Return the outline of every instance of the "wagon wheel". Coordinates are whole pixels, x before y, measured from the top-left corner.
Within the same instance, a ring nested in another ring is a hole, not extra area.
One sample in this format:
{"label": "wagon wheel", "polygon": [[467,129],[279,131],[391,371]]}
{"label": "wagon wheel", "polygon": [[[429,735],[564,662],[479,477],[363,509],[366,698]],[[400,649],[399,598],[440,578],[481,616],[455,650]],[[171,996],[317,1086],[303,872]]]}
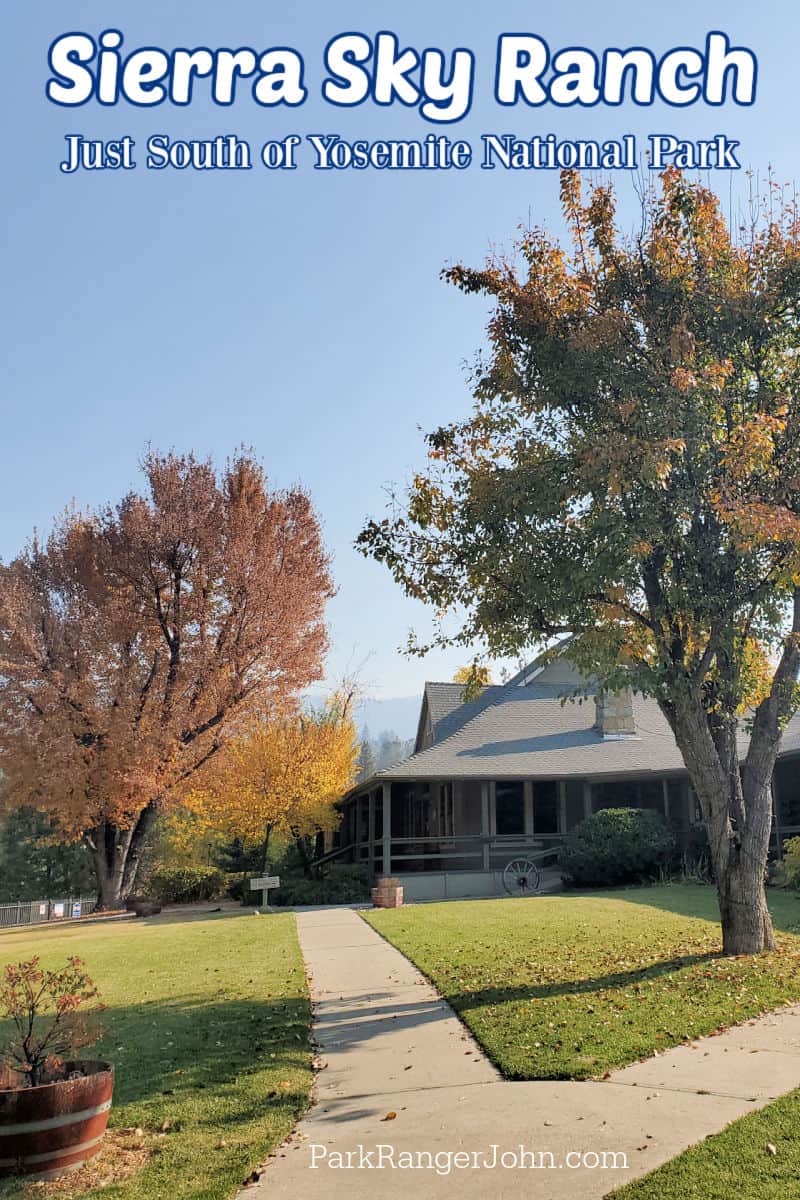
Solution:
{"label": "wagon wheel", "polygon": [[503,872],[503,882],[505,890],[509,895],[516,896],[532,895],[538,891],[540,881],[539,870],[530,859],[518,858],[508,863]]}

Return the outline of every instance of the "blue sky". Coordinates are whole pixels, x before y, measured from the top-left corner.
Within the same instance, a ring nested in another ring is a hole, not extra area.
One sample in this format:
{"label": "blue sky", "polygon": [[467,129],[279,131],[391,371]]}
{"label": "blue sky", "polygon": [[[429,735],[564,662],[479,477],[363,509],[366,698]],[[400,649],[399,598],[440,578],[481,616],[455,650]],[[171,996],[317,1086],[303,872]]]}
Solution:
{"label": "blue sky", "polygon": [[[404,597],[383,568],[358,556],[351,545],[366,515],[381,515],[386,484],[404,481],[424,461],[421,433],[464,413],[470,399],[463,369],[483,340],[486,306],[439,282],[440,267],[458,258],[475,265],[528,219],[558,229],[557,176],[546,172],[315,172],[307,165],[293,172],[101,172],[62,176],[58,170],[68,132],[96,138],[203,138],[233,132],[257,145],[289,133],[337,133],[350,138],[421,138],[433,128],[408,107],[336,109],[319,99],[324,45],[338,32],[390,29],[411,46],[470,47],[477,58],[476,97],[469,117],[442,132],[476,142],[486,132],[601,139],[662,131],[693,139],[723,133],[741,141],[742,164],[791,182],[800,179],[796,126],[800,15],[789,1],[571,4],[498,3],[270,3],[253,0],[139,0],[135,3],[9,0],[4,9],[2,85],[5,122],[3,208],[3,434],[0,455],[0,557],[6,560],[74,497],[81,506],[116,498],[137,482],[137,462],[146,443],[213,454],[220,461],[240,443],[254,446],[276,486],[303,481],[322,515],[340,592],[330,607],[332,676],[363,661],[363,678],[379,698],[417,693],[424,678],[449,678],[465,654],[438,654],[422,662],[397,653],[411,626],[425,634],[430,615]],[[496,38],[506,31],[539,33],[553,47],[649,46],[657,55],[676,45],[701,45],[709,29],[721,29],[759,55],[758,98],[753,108],[666,107],[500,109],[491,97]],[[49,43],[68,29],[96,34],[110,26],[123,30],[126,46],[294,46],[304,54],[310,98],[297,110],[258,108],[246,93],[227,111],[207,101],[201,87],[189,108],[59,108],[44,99]],[[746,179],[718,171],[711,179],[726,197],[742,195]]]}

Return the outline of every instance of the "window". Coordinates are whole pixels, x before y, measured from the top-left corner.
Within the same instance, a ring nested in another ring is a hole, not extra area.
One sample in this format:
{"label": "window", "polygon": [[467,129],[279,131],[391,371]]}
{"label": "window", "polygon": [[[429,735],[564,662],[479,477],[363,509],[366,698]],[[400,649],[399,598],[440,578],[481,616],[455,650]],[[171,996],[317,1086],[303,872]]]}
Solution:
{"label": "window", "polygon": [[358,797],[358,823],[357,842],[368,842],[369,832],[369,794]]}
{"label": "window", "polygon": [[393,838],[405,838],[413,836],[412,823],[412,799],[414,791],[414,785],[405,783],[391,784],[391,827],[389,831]]}
{"label": "window", "polygon": [[800,763],[796,760],[785,760],[778,763],[775,769],[774,780],[774,790],[780,826],[782,830],[787,829],[791,830],[800,826]]}
{"label": "window", "polygon": [[451,781],[439,785],[439,812],[438,816],[439,822],[438,833],[443,836],[452,837],[454,830],[454,820],[453,787]]}
{"label": "window", "polygon": [[688,797],[685,781],[680,778],[670,778],[667,782],[667,787],[669,803],[669,812],[670,822],[678,829],[685,830],[691,818],[687,801]]}
{"label": "window", "polygon": [[412,793],[411,808],[411,836],[423,838],[434,834],[431,826],[433,821],[431,785],[426,782],[415,786]]}
{"label": "window", "polygon": [[655,780],[645,780],[640,783],[640,793],[639,806],[644,809],[649,809],[664,817],[664,790],[661,778]]}
{"label": "window", "polygon": [[621,781],[619,782],[606,782],[596,783],[593,787],[593,812],[609,808],[637,807],[638,799],[638,787],[636,781]]}
{"label": "window", "polygon": [[498,835],[516,835],[525,833],[524,800],[524,785],[520,782],[512,783],[497,783],[496,788],[496,831]]}
{"label": "window", "polygon": [[342,845],[350,845],[354,840],[353,832],[354,822],[354,812],[356,801],[350,801],[345,805],[341,827]]}
{"label": "window", "polygon": [[454,807],[454,831],[459,836],[480,834],[482,830],[482,786],[480,782],[468,780],[455,784]]}
{"label": "window", "polygon": [[533,792],[534,834],[557,834],[559,830],[559,791],[557,782],[553,781],[534,782]]}
{"label": "window", "polygon": [[584,792],[584,781],[575,779],[566,781],[566,826],[568,831],[583,820],[585,815]]}

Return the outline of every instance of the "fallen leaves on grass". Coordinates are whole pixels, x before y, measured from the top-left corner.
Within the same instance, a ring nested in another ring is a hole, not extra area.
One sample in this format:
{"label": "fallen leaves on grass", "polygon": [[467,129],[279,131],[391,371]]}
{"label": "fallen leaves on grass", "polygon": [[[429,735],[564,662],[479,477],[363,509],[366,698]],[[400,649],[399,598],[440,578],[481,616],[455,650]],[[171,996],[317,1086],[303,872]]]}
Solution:
{"label": "fallen leaves on grass", "polygon": [[77,1200],[90,1190],[115,1184],[140,1172],[157,1149],[142,1142],[144,1135],[142,1128],[107,1131],[101,1154],[81,1169],[59,1180],[47,1182],[39,1181],[25,1185],[23,1195],[26,1199],[34,1197],[56,1197],[60,1200]]}
{"label": "fallen leaves on grass", "polygon": [[800,940],[795,933],[800,917],[797,897],[772,893],[769,901],[777,913],[778,952],[761,956],[723,957],[715,895],[712,888],[676,886],[634,889],[592,896],[543,897],[528,908],[500,900],[475,905],[466,902],[368,914],[367,920],[411,958],[435,984],[507,1077],[534,1079],[596,1078],[615,1068],[740,1023],[800,997]]}

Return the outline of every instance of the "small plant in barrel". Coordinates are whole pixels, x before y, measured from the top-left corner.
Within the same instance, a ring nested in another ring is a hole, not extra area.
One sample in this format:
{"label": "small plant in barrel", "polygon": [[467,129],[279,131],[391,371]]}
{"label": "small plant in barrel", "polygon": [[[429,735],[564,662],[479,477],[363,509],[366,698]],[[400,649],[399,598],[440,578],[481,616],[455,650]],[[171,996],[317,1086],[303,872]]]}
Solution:
{"label": "small plant in barrel", "polygon": [[91,1019],[101,1010],[97,988],[85,969],[85,963],[78,957],[70,957],[64,966],[56,970],[42,969],[38,956],[27,961],[7,964],[0,983],[0,1017],[11,1021],[13,1031],[0,1061],[0,1087],[15,1088],[36,1087],[64,1079],[67,1074],[66,1060],[75,1060],[80,1049],[92,1045],[100,1039],[101,1031]]}
{"label": "small plant in barrel", "polygon": [[79,1060],[75,1055],[101,1037],[94,1018],[99,1011],[98,992],[80,957],[70,957],[61,969],[43,969],[37,956],[30,960],[6,966],[0,978],[0,1039],[6,1026],[11,1027],[4,1048],[0,1041],[0,1178],[18,1174],[48,1181],[78,1169],[101,1152],[113,1096],[114,1070],[109,1062]]}

